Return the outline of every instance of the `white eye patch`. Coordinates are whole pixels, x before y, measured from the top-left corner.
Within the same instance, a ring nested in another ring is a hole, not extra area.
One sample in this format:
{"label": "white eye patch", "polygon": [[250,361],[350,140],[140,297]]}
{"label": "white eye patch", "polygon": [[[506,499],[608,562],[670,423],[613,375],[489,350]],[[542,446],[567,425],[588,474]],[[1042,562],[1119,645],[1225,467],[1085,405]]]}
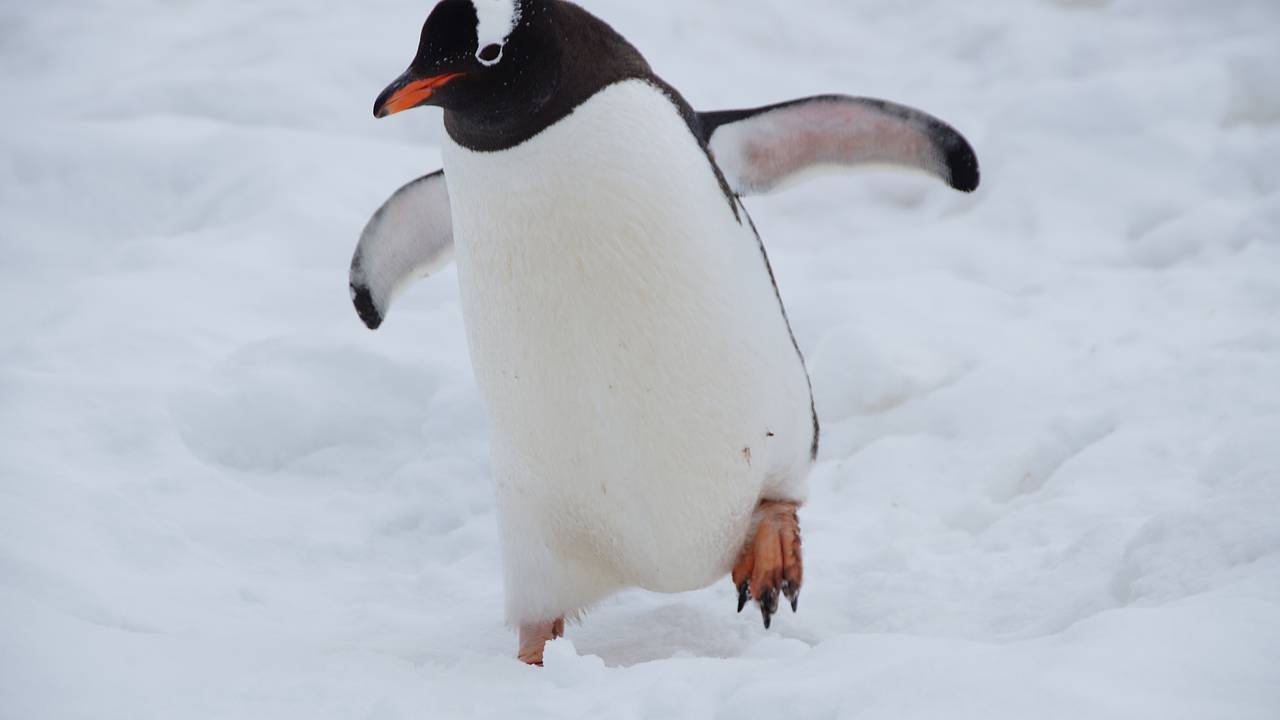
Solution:
{"label": "white eye patch", "polygon": [[[507,39],[520,20],[520,9],[519,0],[471,0],[477,15],[477,59],[482,65],[490,66],[500,62]],[[498,45],[498,51],[495,56],[490,46]]]}

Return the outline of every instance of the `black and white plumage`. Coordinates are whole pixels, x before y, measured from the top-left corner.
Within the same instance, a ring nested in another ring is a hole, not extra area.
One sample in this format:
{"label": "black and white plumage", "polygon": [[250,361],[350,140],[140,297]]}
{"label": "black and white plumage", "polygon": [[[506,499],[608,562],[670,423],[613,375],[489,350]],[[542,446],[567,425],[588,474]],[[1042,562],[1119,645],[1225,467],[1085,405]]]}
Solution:
{"label": "black and white plumage", "polygon": [[362,236],[351,270],[352,295],[362,319],[373,329],[384,321],[396,291],[456,258],[473,367],[490,417],[510,622],[521,625],[575,614],[626,586],[673,592],[706,586],[726,574],[748,533],[753,511],[761,500],[803,502],[818,440],[810,387],[761,243],[739,198],[771,190],[811,168],[881,163],[923,170],[966,192],[978,186],[978,163],[967,141],[948,125],[919,111],[879,101],[827,95],[755,110],[697,113],[609,26],[575,5],[559,0],[445,0],[430,14],[414,64],[377,101],[379,117],[425,103],[445,108],[444,170],[403,187],[378,211]]}

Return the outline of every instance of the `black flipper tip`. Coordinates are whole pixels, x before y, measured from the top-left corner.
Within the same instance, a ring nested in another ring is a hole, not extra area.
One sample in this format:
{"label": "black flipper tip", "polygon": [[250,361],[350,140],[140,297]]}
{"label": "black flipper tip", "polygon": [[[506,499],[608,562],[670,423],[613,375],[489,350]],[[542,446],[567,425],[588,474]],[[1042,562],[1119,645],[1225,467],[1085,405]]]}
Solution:
{"label": "black flipper tip", "polygon": [[950,186],[959,191],[968,193],[975,191],[980,186],[980,168],[976,154],[970,144],[962,137],[957,135],[958,142],[953,143],[945,152],[945,160],[950,176]]}
{"label": "black flipper tip", "polygon": [[371,330],[377,330],[382,324],[384,319],[377,309],[370,292],[367,287],[352,284],[350,288],[352,301],[359,316],[366,326]]}

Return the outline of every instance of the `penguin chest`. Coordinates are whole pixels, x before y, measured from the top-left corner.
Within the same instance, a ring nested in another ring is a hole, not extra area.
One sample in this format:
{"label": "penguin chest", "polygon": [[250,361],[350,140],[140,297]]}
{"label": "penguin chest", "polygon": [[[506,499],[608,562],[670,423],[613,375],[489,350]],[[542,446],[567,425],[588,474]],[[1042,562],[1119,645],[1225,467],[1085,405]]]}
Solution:
{"label": "penguin chest", "polygon": [[692,577],[718,573],[736,547],[767,476],[805,462],[810,435],[807,383],[754,232],[737,218],[708,160],[668,97],[648,83],[633,81],[608,87],[564,120],[522,145],[498,153],[475,153],[451,144],[445,150],[464,314],[473,364],[491,419],[495,472],[505,513],[522,512],[556,529],[545,541],[569,554],[583,547],[611,556],[610,565],[623,577],[646,573],[619,547],[641,542],[657,557],[703,548],[705,561],[684,580],[662,575],[677,585],[697,585]]}

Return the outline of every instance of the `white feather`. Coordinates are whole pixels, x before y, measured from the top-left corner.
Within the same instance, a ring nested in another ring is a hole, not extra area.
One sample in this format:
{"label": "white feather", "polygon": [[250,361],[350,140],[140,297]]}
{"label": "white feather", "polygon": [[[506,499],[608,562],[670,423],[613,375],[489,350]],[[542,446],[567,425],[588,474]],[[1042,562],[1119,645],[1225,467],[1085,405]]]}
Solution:
{"label": "white feather", "polygon": [[[477,53],[488,45],[504,45],[508,37],[518,24],[521,12],[518,0],[472,0],[477,16]],[[484,64],[494,64],[498,59],[490,61],[480,60]]]}
{"label": "white feather", "polygon": [[569,117],[513,150],[478,154],[448,142],[445,150],[464,312],[475,373],[490,414],[510,622],[518,624],[574,613],[629,585],[670,592],[700,588],[724,576],[743,542],[754,507],[762,496],[798,501],[804,498],[812,432],[808,387],[755,236],[747,225],[737,221],[705,155],[671,102],[658,89],[638,79],[606,88]]}
{"label": "white feather", "polygon": [[413,282],[436,272],[446,266],[453,258],[453,233],[447,185],[443,174],[435,173],[411,182],[394,193],[374,215],[364,229],[352,261],[350,280],[353,297],[359,288],[367,292],[380,320],[384,318],[395,296]]}
{"label": "white feather", "polygon": [[[947,148],[964,149],[957,156],[972,158],[972,149],[952,127],[914,108],[872,99],[823,95],[772,109],[715,128],[709,144],[730,186],[741,195],[767,194],[808,174],[869,165],[884,165],[921,170],[951,183],[954,169],[948,166]],[[976,157],[972,163],[976,174]]]}

